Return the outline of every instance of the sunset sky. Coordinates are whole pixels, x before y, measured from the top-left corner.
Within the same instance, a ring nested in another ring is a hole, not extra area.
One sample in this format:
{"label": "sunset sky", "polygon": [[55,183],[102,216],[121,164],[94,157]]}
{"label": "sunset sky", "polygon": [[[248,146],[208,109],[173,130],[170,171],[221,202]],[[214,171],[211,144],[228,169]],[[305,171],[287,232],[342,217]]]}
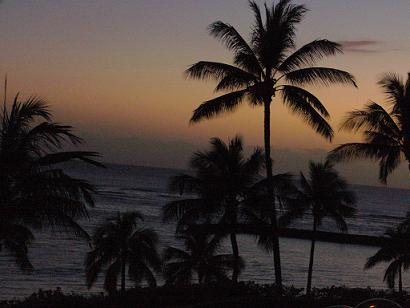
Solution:
{"label": "sunset sky", "polygon": [[[243,136],[247,144],[262,145],[262,110],[243,106],[238,112],[192,126],[188,122],[193,109],[204,100],[214,97],[213,83],[185,80],[183,73],[187,66],[199,60],[231,61],[230,53],[217,41],[208,35],[206,28],[213,21],[220,20],[231,23],[246,37],[253,19],[246,0],[137,0],[133,1],[83,0],[4,0],[0,5],[0,76],[7,73],[9,82],[9,97],[18,91],[25,97],[33,94],[46,98],[53,108],[59,121],[74,125],[79,133],[104,154],[103,143],[110,144],[106,160],[129,163],[180,166],[176,161],[184,158],[175,154],[171,160],[161,160],[163,153],[155,158],[155,151],[164,151],[162,144],[189,145],[186,149],[205,144],[211,136],[230,137],[237,133]],[[405,77],[410,69],[410,40],[408,34],[410,27],[410,2],[406,0],[303,0],[296,3],[305,3],[310,10],[305,20],[299,27],[297,42],[299,46],[317,38],[325,38],[345,44],[345,54],[320,63],[349,71],[357,78],[359,89],[336,87],[325,89],[311,89],[324,102],[332,117],[331,123],[336,128],[345,112],[363,106],[369,99],[381,101],[383,97],[375,82],[383,72],[396,72]],[[331,149],[334,145],[358,138],[348,134],[337,134],[333,144],[329,144],[275,101],[272,112],[272,143],[276,149]]]}

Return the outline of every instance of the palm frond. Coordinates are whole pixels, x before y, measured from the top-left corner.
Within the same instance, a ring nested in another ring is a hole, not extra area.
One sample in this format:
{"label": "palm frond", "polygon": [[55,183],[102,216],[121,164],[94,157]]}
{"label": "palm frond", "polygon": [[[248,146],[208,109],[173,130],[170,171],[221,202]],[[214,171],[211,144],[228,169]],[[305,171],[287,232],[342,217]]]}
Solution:
{"label": "palm frond", "polygon": [[314,65],[321,59],[328,56],[332,56],[342,52],[341,45],[337,43],[324,39],[315,40],[303,46],[297,50],[283,61],[278,67],[278,71],[285,73],[288,73],[295,69],[299,68],[303,66],[310,66]]}
{"label": "palm frond", "polygon": [[365,143],[348,143],[339,146],[332,150],[328,155],[328,159],[336,162],[339,161],[349,161],[354,159],[363,158],[367,158],[379,161],[379,179],[384,183],[386,183],[388,175],[397,167],[400,162],[401,158],[401,148],[398,146],[394,146],[387,144]]}
{"label": "palm frond", "polygon": [[104,261],[101,257],[97,259],[93,253],[87,253],[85,264],[86,280],[87,288],[90,289],[94,284],[98,278],[99,275],[102,270],[103,265]]}
{"label": "palm frond", "polygon": [[[225,79],[230,79],[231,79],[231,84],[235,84],[233,82],[234,79],[239,86],[245,86],[255,81],[256,81],[256,77],[252,74],[242,69],[228,64],[216,62],[205,61],[201,61],[191,66],[185,71],[185,75],[189,78],[195,79],[206,80],[212,79],[220,82]],[[225,84],[227,81],[225,80]]]}
{"label": "palm frond", "polygon": [[383,280],[384,281],[386,282],[389,288],[393,289],[394,287],[395,282],[396,278],[397,277],[402,265],[400,260],[396,260],[391,263],[390,263],[385,272],[385,274]]}
{"label": "palm frond", "polygon": [[104,167],[103,164],[94,159],[102,156],[98,152],[83,151],[71,151],[69,152],[65,152],[51,153],[41,157],[38,161],[39,164],[44,166],[54,164],[71,161],[72,160],[80,160],[87,163],[94,165],[98,167]]}
{"label": "palm frond", "polygon": [[319,107],[322,112],[327,116],[327,111],[320,103],[313,95],[308,95],[306,91],[300,91],[300,88],[294,87],[290,87],[284,86],[282,89],[282,94],[285,105],[290,108],[292,112],[299,116],[318,133],[327,139],[331,141],[334,135],[333,130],[329,124],[315,108],[315,107]]}
{"label": "palm frond", "polygon": [[405,96],[405,86],[402,79],[398,74],[392,73],[387,73],[382,76],[382,78],[378,81],[378,85],[382,88],[384,92],[387,96],[388,101],[395,107],[397,108],[402,102]]}
{"label": "palm frond", "polygon": [[265,3],[265,23],[264,28],[256,27],[253,29],[252,36],[252,42],[262,63],[268,68],[271,69],[275,68],[285,59],[287,52],[295,47],[295,37],[296,25],[300,23],[307,10],[304,5],[295,5],[286,0],[281,0],[276,5],[273,3],[270,9]]}
{"label": "palm frond", "polygon": [[205,102],[200,105],[199,107],[194,110],[192,117],[190,121],[191,123],[195,123],[200,121],[206,119],[212,118],[222,113],[227,112],[231,112],[235,110],[244,99],[247,93],[247,89],[241,90],[226,94]]}
{"label": "palm frond", "polygon": [[38,144],[44,144],[45,149],[49,150],[60,149],[64,143],[68,141],[75,145],[81,143],[83,140],[77,136],[72,133],[72,127],[70,126],[49,122],[42,122],[29,130],[25,135],[22,141],[21,141],[23,145],[30,144],[38,146]]}
{"label": "palm frond", "polygon": [[14,98],[10,112],[6,112],[6,121],[8,125],[14,128],[21,127],[25,127],[32,121],[37,118],[43,119],[47,121],[51,121],[51,115],[48,104],[42,99],[37,97],[31,97],[26,100],[22,102],[18,99],[19,93]]}
{"label": "palm frond", "polygon": [[389,262],[395,258],[395,252],[391,250],[387,247],[382,247],[376,254],[368,258],[368,259],[365,265],[365,269],[369,269],[375,266],[380,263],[382,263]]}
{"label": "palm frond", "polygon": [[331,68],[321,67],[310,67],[294,70],[284,75],[285,79],[293,84],[298,85],[318,85],[329,86],[333,84],[340,84],[351,85],[357,88],[357,85],[354,76],[347,72],[340,70]]}
{"label": "palm frond", "polygon": [[359,143],[347,143],[337,147],[330,152],[328,156],[328,159],[335,162],[344,161],[349,161],[353,159],[362,158],[368,158],[377,160],[379,158],[387,156],[392,149],[392,147],[388,145],[379,144]]}
{"label": "palm frond", "polygon": [[235,55],[234,62],[248,71],[254,73],[252,74],[261,75],[262,69],[254,52],[246,41],[233,26],[230,25],[221,21],[216,21],[208,27],[210,34],[225,44],[228,49],[233,51]]}
{"label": "palm frond", "polygon": [[379,179],[382,183],[386,183],[387,182],[387,178],[399,165],[401,161],[401,148],[399,147],[391,147],[391,149],[388,154],[382,157],[379,161]]}
{"label": "palm frond", "polygon": [[391,136],[396,136],[400,134],[400,130],[399,128],[391,116],[383,107],[378,104],[374,102],[369,102],[363,110],[356,110],[349,112],[340,127],[341,130],[352,131],[366,130],[373,131],[377,131],[385,133]]}
{"label": "palm frond", "polygon": [[321,102],[318,98],[308,91],[302,88],[290,85],[284,85],[280,87],[281,91],[293,93],[298,96],[302,98],[318,111],[324,118],[329,118],[330,116],[326,108]]}
{"label": "palm frond", "polygon": [[156,279],[151,269],[145,263],[141,262],[135,262],[131,261],[129,265],[128,272],[128,274],[132,281],[134,281],[137,285],[141,283],[142,281],[146,281],[150,287],[155,287],[157,284]]}
{"label": "palm frond", "polygon": [[20,269],[26,272],[30,272],[34,269],[29,259],[28,254],[28,248],[33,240],[34,236],[30,230],[26,227],[22,225],[11,223],[7,223],[2,222],[3,225],[0,230],[0,252],[4,248],[14,259],[16,263]]}

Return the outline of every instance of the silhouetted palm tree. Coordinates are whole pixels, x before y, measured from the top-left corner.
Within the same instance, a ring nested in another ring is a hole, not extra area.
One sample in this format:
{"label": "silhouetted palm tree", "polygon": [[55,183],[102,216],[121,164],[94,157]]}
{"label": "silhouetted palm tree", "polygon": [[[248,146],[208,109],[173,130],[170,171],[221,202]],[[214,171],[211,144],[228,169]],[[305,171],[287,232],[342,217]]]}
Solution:
{"label": "silhouetted palm tree", "polygon": [[161,259],[157,252],[157,246],[158,238],[156,232],[148,228],[143,228],[138,226],[138,221],[143,220],[143,216],[138,212],[127,212],[129,213],[118,214],[117,217],[107,219],[106,223],[96,228],[93,237],[93,250],[87,254],[86,261],[86,274],[88,289],[92,286],[102,271],[105,270],[105,274],[104,289],[111,293],[116,290],[118,275],[121,279],[121,291],[125,291],[126,268],[128,265],[128,277],[136,284],[146,281],[151,286],[156,286],[156,279],[152,271],[160,272],[161,266]]}
{"label": "silhouetted palm tree", "polygon": [[[263,230],[269,230],[267,233],[263,232],[257,234],[258,246],[269,253],[273,251],[272,231],[271,227],[273,224],[272,212],[270,204],[270,199],[268,193],[267,182],[266,178],[253,186],[246,200],[244,200],[244,208],[246,223],[256,226],[264,226]],[[293,201],[297,194],[298,190],[295,184],[293,177],[290,173],[279,174],[273,175],[273,188],[280,210],[284,210],[288,203]]]}
{"label": "silhouetted palm tree", "polygon": [[81,139],[72,133],[72,127],[53,122],[49,108],[43,100],[34,97],[21,102],[16,95],[10,109],[5,102],[0,114],[0,249],[5,248],[11,252],[22,269],[30,270],[32,266],[27,257],[28,246],[33,238],[31,228],[40,228],[48,226],[61,228],[73,231],[77,235],[88,239],[88,234],[75,222],[77,218],[88,217],[87,206],[93,206],[92,194],[95,188],[85,181],[67,175],[58,163],[79,160],[99,166],[103,166],[91,159],[100,156],[96,153],[80,151],[62,152],[61,150],[65,145],[82,143]]}
{"label": "silhouetted palm tree", "polygon": [[[190,122],[197,122],[205,118],[211,118],[224,112],[233,111],[247,98],[251,106],[264,106],[264,138],[266,169],[268,182],[272,183],[272,165],[270,153],[270,109],[273,97],[280,95],[285,106],[300,117],[321,135],[330,140],[333,136],[333,130],[325,119],[329,117],[328,112],[318,98],[303,88],[307,85],[323,85],[328,86],[334,83],[348,84],[356,86],[354,77],[347,72],[331,68],[314,66],[318,60],[341,52],[341,45],[327,40],[316,40],[303,46],[295,51],[295,33],[296,27],[302,20],[307,10],[303,5],[292,4],[290,0],[281,0],[269,7],[265,5],[265,15],[263,19],[259,6],[253,1],[248,2],[254,14],[254,20],[249,44],[232,25],[219,21],[215,22],[209,26],[210,34],[223,42],[234,55],[234,65],[216,62],[202,61],[191,66],[186,72],[189,78],[205,80],[212,79],[217,81],[216,91],[229,91],[227,93],[203,103],[194,112]],[[282,285],[280,259],[273,191],[270,189],[272,208],[274,220],[273,233],[276,282],[280,289]]]}
{"label": "silhouetted palm tree", "polygon": [[[259,178],[259,172],[263,166],[263,157],[260,150],[256,149],[248,159],[244,159],[243,147],[241,139],[237,137],[230,141],[228,145],[218,138],[211,139],[211,149],[207,151],[194,153],[190,164],[195,175],[183,175],[173,178],[170,185],[172,190],[196,195],[187,199],[174,201],[165,206],[163,214],[165,220],[178,219],[180,226],[188,223],[211,222],[230,227],[230,240],[234,257],[239,261],[239,250],[236,235],[236,227],[241,217],[242,209],[241,205],[246,198],[246,194]],[[239,264],[234,267],[232,280],[237,281],[239,273]]]}
{"label": "silhouetted palm tree", "polygon": [[197,272],[198,284],[227,280],[227,272],[234,269],[235,266],[239,265],[239,270],[244,266],[241,258],[237,261],[235,257],[231,254],[217,254],[220,244],[221,239],[217,236],[211,236],[202,232],[196,232],[178,236],[180,239],[184,240],[185,250],[177,249],[179,248],[169,247],[165,249],[163,257],[164,265],[164,276],[167,283],[176,284],[188,284],[192,282],[194,272]]}
{"label": "silhouetted palm tree", "polygon": [[402,277],[402,271],[407,270],[410,266],[410,229],[402,224],[394,229],[389,229],[385,232],[386,240],[383,245],[374,256],[370,257],[365,265],[365,270],[373,267],[379,263],[385,263],[390,262],[390,263],[385,272],[383,281],[387,282],[388,287],[394,289],[395,280],[398,278],[399,282],[399,291],[401,294],[403,290]]}
{"label": "silhouetted palm tree", "polygon": [[[300,191],[296,200],[292,203],[288,203],[289,209],[287,213],[280,220],[285,224],[289,223],[292,219],[302,216],[306,211],[310,210],[313,217],[313,232],[315,233],[325,217],[332,219],[337,225],[340,230],[347,231],[347,226],[344,218],[353,216],[354,210],[353,206],[356,200],[354,193],[348,189],[346,181],[340,177],[329,161],[323,163],[319,163],[309,162],[309,179],[307,179],[302,172],[300,176]],[[311,242],[310,258],[309,263],[307,286],[307,294],[310,294],[311,288],[313,265],[315,246],[315,237]]]}
{"label": "silhouetted palm tree", "polygon": [[410,76],[405,83],[398,75],[391,73],[387,73],[378,83],[386,95],[387,99],[386,103],[389,107],[388,111],[376,102],[369,102],[364,109],[350,112],[342,124],[340,129],[357,132],[361,131],[365,141],[361,143],[349,143],[341,145],[334,149],[330,154],[330,158],[336,161],[345,160],[349,160],[357,158],[369,158],[379,161],[379,179],[384,183],[386,183],[388,175],[396,168],[403,159],[407,160],[410,170]]}

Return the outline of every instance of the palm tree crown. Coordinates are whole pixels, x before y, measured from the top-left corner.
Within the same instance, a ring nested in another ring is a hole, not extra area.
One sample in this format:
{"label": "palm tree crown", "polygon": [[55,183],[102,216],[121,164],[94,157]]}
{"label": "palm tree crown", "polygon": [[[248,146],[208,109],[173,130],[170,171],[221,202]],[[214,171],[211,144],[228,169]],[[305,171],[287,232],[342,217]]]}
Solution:
{"label": "palm tree crown", "polygon": [[77,235],[88,239],[88,234],[75,222],[77,218],[88,217],[87,206],[93,206],[93,199],[94,187],[85,181],[74,178],[65,173],[58,163],[67,162],[76,159],[99,166],[103,166],[92,159],[100,155],[94,152],[75,151],[67,152],[60,151],[64,145],[81,143],[81,139],[73,134],[71,126],[63,125],[53,122],[49,108],[43,100],[34,97],[21,102],[16,95],[10,109],[5,104],[0,115],[0,248],[4,247],[14,255],[18,264],[24,269],[31,269],[32,267],[27,257],[28,246],[33,238],[31,228],[41,228],[45,226],[61,227],[65,230],[71,230]]}
{"label": "palm tree crown", "polygon": [[388,175],[396,168],[403,159],[407,160],[410,169],[410,75],[405,83],[398,75],[392,73],[388,73],[378,82],[387,97],[387,103],[391,107],[387,110],[375,102],[370,102],[361,110],[355,110],[349,113],[340,128],[344,130],[357,132],[359,131],[363,134],[364,142],[360,143],[349,143],[341,145],[334,149],[330,154],[330,158],[336,161],[353,159],[358,158],[369,158],[379,161],[379,179],[384,183],[386,183]]}
{"label": "palm tree crown", "polygon": [[[198,277],[198,283],[210,282],[214,282],[223,280],[227,280],[227,271],[232,270],[235,266],[236,260],[232,254],[216,254],[219,248],[221,238],[216,236],[212,237],[202,232],[190,232],[192,233],[180,235],[179,238],[184,240],[185,250],[172,247],[165,248],[163,259],[164,261],[164,274],[167,283],[178,284],[188,284],[192,281],[194,272],[196,272]],[[240,269],[244,266],[241,259],[239,261]]]}
{"label": "palm tree crown", "polygon": [[354,192],[349,190],[347,182],[339,176],[338,172],[334,169],[333,164],[329,161],[322,163],[316,163],[311,161],[309,164],[309,180],[301,171],[300,178],[300,190],[296,198],[287,203],[289,207],[287,213],[282,217],[281,221],[286,224],[292,219],[300,217],[310,210],[314,219],[316,220],[316,226],[320,226],[324,218],[328,217],[335,221],[339,229],[343,231],[347,231],[347,226],[343,218],[351,216],[354,212],[353,206],[356,202],[356,198]]}
{"label": "palm tree crown", "polygon": [[250,6],[254,13],[254,22],[249,43],[240,35],[234,27],[226,23],[219,21],[212,23],[209,27],[210,34],[223,42],[234,55],[234,65],[216,62],[202,61],[191,66],[186,72],[188,78],[201,79],[212,79],[217,81],[216,92],[228,91],[228,93],[203,103],[194,112],[191,121],[196,122],[206,118],[210,118],[226,111],[232,111],[243,101],[247,98],[251,105],[262,105],[267,99],[281,93],[283,103],[293,112],[300,116],[319,133],[330,140],[333,136],[333,131],[325,119],[330,115],[316,96],[300,87],[307,85],[323,85],[327,86],[333,83],[338,83],[356,85],[353,76],[346,72],[331,68],[313,66],[324,57],[341,53],[341,45],[327,40],[316,40],[295,50],[295,27],[303,18],[307,10],[303,5],[294,5],[288,0],[282,0],[270,8],[265,4],[265,17],[263,21],[261,10],[254,1],[249,2]]}
{"label": "palm tree crown", "polygon": [[121,290],[125,291],[126,266],[128,266],[128,276],[136,285],[145,280],[151,286],[156,286],[156,279],[152,271],[159,272],[161,267],[161,261],[157,251],[157,245],[158,239],[157,235],[153,230],[146,228],[138,227],[138,221],[144,218],[139,212],[127,212],[129,213],[119,214],[113,218],[107,219],[106,223],[96,228],[93,237],[93,250],[87,254],[86,261],[86,268],[87,284],[89,288],[93,285],[101,271],[105,270],[105,276],[104,287],[107,291],[112,292],[116,290],[118,276],[121,276]]}
{"label": "palm tree crown", "polygon": [[[228,226],[230,230],[231,243],[234,256],[239,260],[239,251],[236,238],[236,226],[240,220],[244,202],[251,188],[259,178],[259,172],[263,166],[263,158],[260,150],[256,149],[248,159],[244,158],[243,147],[241,139],[236,137],[227,144],[217,138],[211,139],[211,149],[207,151],[194,153],[190,163],[195,175],[182,175],[174,177],[171,182],[171,189],[184,193],[194,193],[192,198],[174,201],[166,205],[163,214],[164,220],[178,219],[179,228],[186,224],[205,222]],[[237,280],[239,272],[239,263],[233,274],[233,281]]]}
{"label": "palm tree crown", "polygon": [[376,254],[369,258],[366,263],[365,270],[373,267],[379,263],[385,263],[390,262],[390,263],[385,272],[383,280],[387,283],[388,287],[393,289],[397,276],[399,280],[399,292],[402,292],[402,271],[407,270],[410,266],[410,230],[407,224],[401,224],[394,229],[390,228],[385,233],[386,239],[382,247],[378,250]]}

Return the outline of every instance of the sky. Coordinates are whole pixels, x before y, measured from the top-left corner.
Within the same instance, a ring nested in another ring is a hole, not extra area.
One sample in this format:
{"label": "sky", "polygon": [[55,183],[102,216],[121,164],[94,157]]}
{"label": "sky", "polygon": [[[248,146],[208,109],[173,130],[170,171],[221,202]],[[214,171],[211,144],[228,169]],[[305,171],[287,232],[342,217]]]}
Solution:
{"label": "sky", "polygon": [[[188,66],[200,60],[231,62],[231,55],[218,41],[208,35],[207,27],[212,21],[220,20],[231,23],[247,38],[252,21],[252,15],[246,0],[137,0],[133,1],[83,0],[3,0],[0,5],[0,77],[7,73],[9,98],[19,91],[22,97],[36,95],[45,98],[52,107],[57,120],[75,126],[78,133],[86,139],[89,147],[103,153],[106,161],[168,167],[184,167],[193,149],[205,146],[210,137],[217,136],[225,139],[240,134],[248,145],[261,145],[263,141],[263,114],[261,108],[252,108],[244,104],[237,112],[194,125],[188,125],[193,110],[202,102],[215,96],[213,92],[214,83],[186,80],[183,73]],[[335,130],[346,112],[363,106],[369,99],[382,102],[383,96],[376,83],[382,74],[390,71],[406,76],[410,68],[410,41],[408,37],[410,4],[408,0],[299,0],[295,3],[304,3],[310,10],[298,29],[296,45],[300,46],[315,39],[324,38],[343,43],[346,53],[319,63],[348,71],[356,77],[360,89],[335,86],[330,88],[310,88],[327,107],[331,115],[331,123]],[[361,139],[357,136],[337,132],[332,145],[316,134],[299,119],[288,112],[279,101],[274,101],[272,109],[272,147],[283,153],[305,153],[306,159],[320,157],[337,144]],[[356,181],[364,181],[362,171],[349,174]],[[285,166],[295,166],[289,158]],[[374,171],[377,166],[371,165],[368,169]],[[284,160],[292,155],[282,155]]]}

